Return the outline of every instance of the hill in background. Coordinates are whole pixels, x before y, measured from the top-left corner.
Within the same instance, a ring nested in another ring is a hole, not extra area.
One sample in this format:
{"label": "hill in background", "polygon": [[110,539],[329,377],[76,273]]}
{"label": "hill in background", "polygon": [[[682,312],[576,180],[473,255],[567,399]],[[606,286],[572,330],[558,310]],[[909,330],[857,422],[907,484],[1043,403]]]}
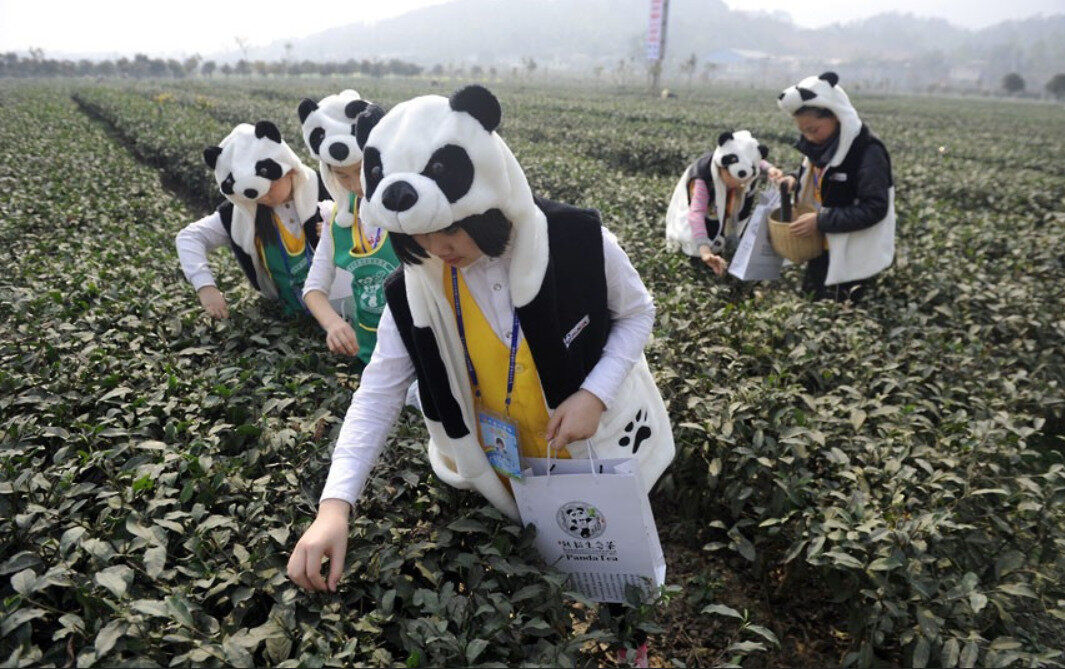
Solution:
{"label": "hill in background", "polygon": [[[1036,90],[1055,73],[1065,68],[1065,14],[1006,22],[980,30],[963,29],[944,20],[889,13],[854,22],[815,29],[798,28],[787,15],[730,10],[721,0],[670,0],[666,73],[751,81],[832,66],[853,81],[890,88],[922,88],[939,85],[997,87],[1005,73],[1021,72]],[[547,0],[533,4],[522,0],[455,0],[450,3],[423,8],[373,25],[353,24],[331,28],[310,37],[283,41],[222,55],[217,59],[340,61],[350,59],[403,59],[431,68],[531,69],[532,63],[542,72],[607,75],[621,71],[643,72],[648,0]]]}

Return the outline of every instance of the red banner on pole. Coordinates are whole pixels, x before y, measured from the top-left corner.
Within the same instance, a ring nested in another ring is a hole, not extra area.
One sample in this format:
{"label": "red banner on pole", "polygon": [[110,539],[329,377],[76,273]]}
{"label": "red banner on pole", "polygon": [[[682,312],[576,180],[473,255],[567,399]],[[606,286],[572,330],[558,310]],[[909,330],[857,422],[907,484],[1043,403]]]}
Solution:
{"label": "red banner on pole", "polygon": [[664,8],[665,0],[650,0],[650,14],[648,32],[646,46],[646,52],[647,60],[652,61],[660,60],[662,56],[662,43],[664,35],[665,15]]}

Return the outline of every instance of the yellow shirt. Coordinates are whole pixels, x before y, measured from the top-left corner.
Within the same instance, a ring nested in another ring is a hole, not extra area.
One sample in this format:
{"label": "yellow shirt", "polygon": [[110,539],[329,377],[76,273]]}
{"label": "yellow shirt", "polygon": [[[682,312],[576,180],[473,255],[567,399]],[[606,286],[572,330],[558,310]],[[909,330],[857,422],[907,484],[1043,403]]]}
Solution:
{"label": "yellow shirt", "polygon": [[[506,414],[506,392],[510,353],[510,345],[501,341],[493,330],[468,289],[461,272],[458,272],[458,284],[468,351],[478,380],[481,407],[502,415]],[[517,426],[521,455],[525,457],[547,457],[546,429],[549,417],[537,370],[527,342],[523,337],[516,352],[514,382],[509,417]],[[451,286],[450,268],[445,264],[445,286]],[[569,458],[568,452],[563,447],[555,457]]]}

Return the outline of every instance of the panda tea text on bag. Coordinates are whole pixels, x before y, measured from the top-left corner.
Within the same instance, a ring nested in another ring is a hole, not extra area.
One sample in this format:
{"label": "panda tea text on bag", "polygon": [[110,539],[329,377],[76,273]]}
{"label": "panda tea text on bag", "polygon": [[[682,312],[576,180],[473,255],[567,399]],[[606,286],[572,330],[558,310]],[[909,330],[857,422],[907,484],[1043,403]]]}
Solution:
{"label": "panda tea text on bag", "polygon": [[512,486],[524,523],[536,527],[535,547],[546,563],[569,575],[570,586],[596,602],[625,602],[628,587],[637,587],[645,601],[652,600],[665,581],[666,565],[650,503],[633,468],[634,458],[568,460],[526,458],[523,479]]}

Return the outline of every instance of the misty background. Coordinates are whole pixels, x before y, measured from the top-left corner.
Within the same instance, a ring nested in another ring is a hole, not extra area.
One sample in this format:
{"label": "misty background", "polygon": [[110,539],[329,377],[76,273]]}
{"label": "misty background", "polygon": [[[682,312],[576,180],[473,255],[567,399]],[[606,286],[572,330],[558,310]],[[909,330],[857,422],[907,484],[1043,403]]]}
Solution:
{"label": "misty background", "polygon": [[[1062,12],[1006,21],[977,29],[962,27],[947,20],[894,12],[822,27],[802,28],[787,13],[731,9],[723,0],[670,0],[662,84],[677,88],[711,82],[762,87],[829,68],[839,72],[849,88],[894,91],[1002,92],[1006,75],[1019,75],[1021,85],[1010,92],[1040,95],[1052,77],[1065,72],[1065,3],[1049,3],[1049,7],[1061,6]],[[645,55],[649,0],[451,0],[375,21],[346,23],[301,37],[257,41],[254,34],[233,41],[229,49],[187,55],[179,61],[186,76],[202,76],[204,63],[213,63],[209,71],[242,74],[303,73],[302,68],[269,68],[266,63],[369,61],[404,65],[376,70],[381,74],[507,78],[579,78],[619,84],[640,82],[648,76]],[[135,57],[103,49],[93,53],[66,53],[60,50],[7,51],[4,60],[63,58],[86,61]]]}

